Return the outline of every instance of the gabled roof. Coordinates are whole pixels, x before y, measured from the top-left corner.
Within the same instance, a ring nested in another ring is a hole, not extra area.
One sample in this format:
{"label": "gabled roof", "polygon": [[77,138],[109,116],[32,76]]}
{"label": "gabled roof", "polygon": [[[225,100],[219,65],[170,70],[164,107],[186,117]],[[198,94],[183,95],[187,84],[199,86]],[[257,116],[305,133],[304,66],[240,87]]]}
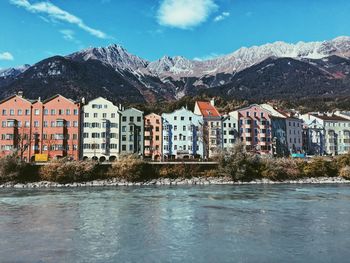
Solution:
{"label": "gabled roof", "polygon": [[28,102],[31,103],[32,103],[31,101],[25,98],[23,98],[23,97],[16,94],[12,95],[0,101],[0,105],[1,104],[11,99],[16,97],[23,100]]}
{"label": "gabled roof", "polygon": [[78,102],[74,101],[71,99],[67,98],[60,94],[57,94],[43,101],[44,104],[58,97],[61,97],[70,102],[76,104],[78,104]]}
{"label": "gabled roof", "polygon": [[220,113],[218,111],[215,106],[213,106],[210,102],[202,101],[196,101],[196,105],[197,105],[200,111],[202,116],[205,117],[221,117]]}

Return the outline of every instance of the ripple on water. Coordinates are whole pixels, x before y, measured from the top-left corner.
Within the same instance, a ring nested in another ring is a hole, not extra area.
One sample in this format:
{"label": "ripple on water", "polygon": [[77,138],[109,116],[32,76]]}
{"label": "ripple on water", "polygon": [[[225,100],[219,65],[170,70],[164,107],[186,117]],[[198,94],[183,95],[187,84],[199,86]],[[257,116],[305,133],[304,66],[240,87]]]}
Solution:
{"label": "ripple on water", "polygon": [[350,193],[350,186],[326,185],[271,185],[211,186],[157,187],[132,187],[69,189],[0,190],[0,256],[10,262],[18,262],[25,258],[27,262],[161,262],[301,262],[341,262],[350,255],[346,245],[350,243],[350,211],[349,207]]}

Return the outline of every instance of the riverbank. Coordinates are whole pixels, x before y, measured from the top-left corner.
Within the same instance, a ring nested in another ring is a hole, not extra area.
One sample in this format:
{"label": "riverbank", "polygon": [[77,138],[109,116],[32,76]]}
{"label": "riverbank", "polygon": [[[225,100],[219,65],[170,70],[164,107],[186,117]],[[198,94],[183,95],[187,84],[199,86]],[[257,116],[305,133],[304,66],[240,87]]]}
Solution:
{"label": "riverbank", "polygon": [[129,186],[161,186],[194,185],[245,185],[268,184],[350,184],[350,180],[347,180],[341,177],[328,177],[306,178],[295,180],[274,181],[267,179],[258,179],[246,182],[247,181],[234,181],[229,177],[212,178],[202,177],[195,177],[191,178],[179,178],[175,179],[167,178],[162,178],[141,182],[130,182],[123,180],[114,179],[102,180],[95,180],[87,182],[79,182],[63,184],[54,182],[46,181],[24,183],[8,182],[0,185],[0,188],[26,189],[39,188],[66,188],[89,187],[106,187]]}

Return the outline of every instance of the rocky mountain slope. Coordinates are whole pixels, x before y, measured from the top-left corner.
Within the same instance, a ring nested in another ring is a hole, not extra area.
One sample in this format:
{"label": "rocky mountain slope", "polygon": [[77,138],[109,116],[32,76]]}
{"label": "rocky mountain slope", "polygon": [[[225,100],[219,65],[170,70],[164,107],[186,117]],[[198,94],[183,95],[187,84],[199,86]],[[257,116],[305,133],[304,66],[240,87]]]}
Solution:
{"label": "rocky mountain slope", "polygon": [[178,99],[186,95],[195,95],[202,92],[229,97],[238,97],[243,99],[307,97],[330,96],[350,96],[350,59],[350,37],[340,37],[329,41],[291,44],[280,42],[247,48],[242,48],[228,55],[205,61],[190,60],[180,56],[172,57],[166,56],[156,61],[151,62],[129,53],[122,47],[118,45],[112,45],[105,47],[85,49],[63,57],[57,56],[46,59],[30,67],[25,67],[19,70],[13,69],[0,72],[0,78],[1,98],[19,90],[23,90],[28,97],[46,97],[59,92],[69,97],[76,98],[84,96],[88,99],[98,96],[104,96],[116,102],[149,102]]}

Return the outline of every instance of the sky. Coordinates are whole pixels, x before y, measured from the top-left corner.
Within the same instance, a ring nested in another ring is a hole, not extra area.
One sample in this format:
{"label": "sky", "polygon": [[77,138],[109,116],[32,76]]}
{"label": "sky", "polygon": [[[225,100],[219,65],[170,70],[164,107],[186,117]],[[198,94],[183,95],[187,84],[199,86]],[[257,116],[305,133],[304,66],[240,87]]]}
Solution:
{"label": "sky", "polygon": [[151,61],[158,59],[166,55],[171,56],[180,55],[190,59],[207,59],[230,53],[241,47],[246,47],[279,41],[294,43],[301,41],[320,41],[332,39],[338,36],[350,36],[350,0],[344,0],[155,0],[0,0],[0,69],[26,64],[33,64],[53,55],[66,55],[84,48],[106,46],[110,44],[120,44],[131,53]]}

